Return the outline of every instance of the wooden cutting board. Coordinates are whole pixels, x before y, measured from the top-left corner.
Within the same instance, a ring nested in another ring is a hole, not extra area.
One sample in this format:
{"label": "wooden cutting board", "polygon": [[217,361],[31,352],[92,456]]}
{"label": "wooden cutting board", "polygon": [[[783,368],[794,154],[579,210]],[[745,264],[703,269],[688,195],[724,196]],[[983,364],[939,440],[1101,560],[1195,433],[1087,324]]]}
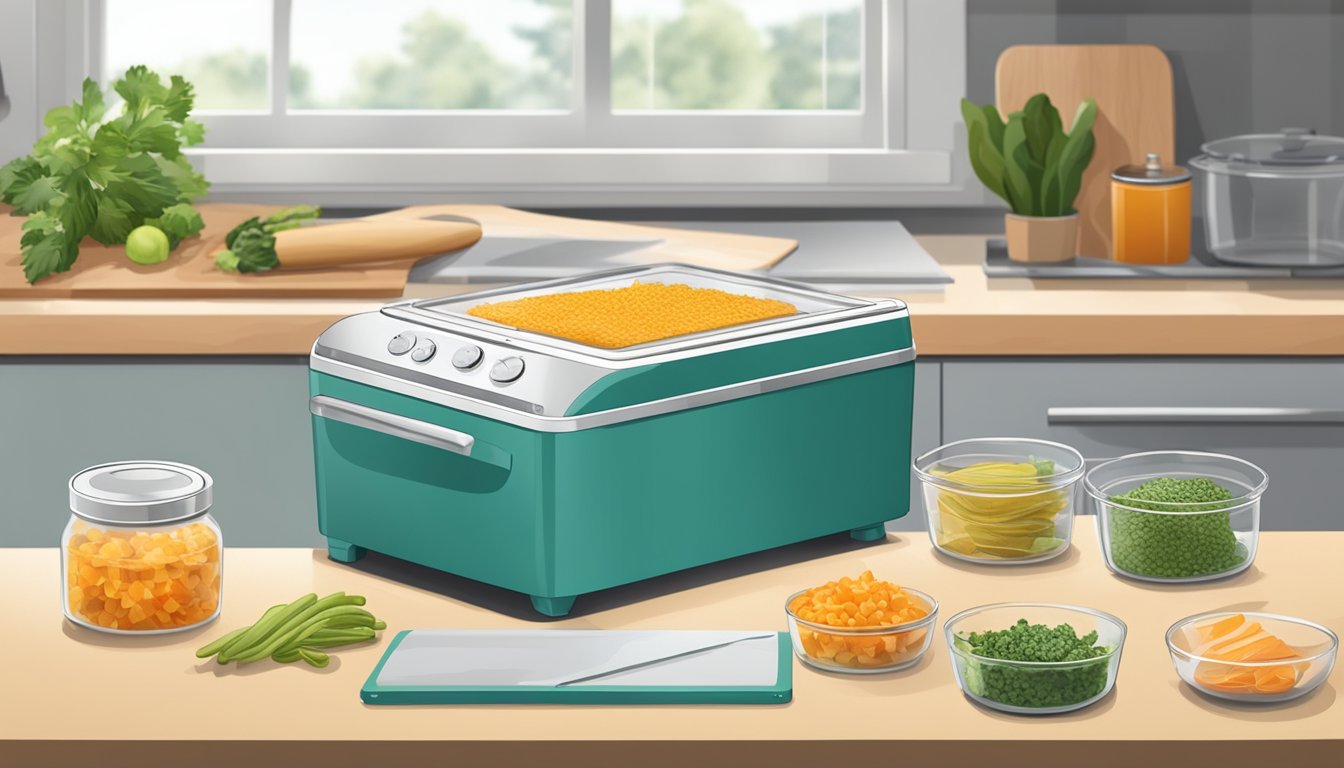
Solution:
{"label": "wooden cutting board", "polygon": [[[220,249],[226,232],[249,217],[267,215],[282,206],[208,203],[197,206],[207,224],[200,236],[185,241],[165,262],[157,265],[137,265],[127,260],[121,247],[106,247],[87,239],[72,270],[29,285],[23,276],[19,243],[23,218],[6,215],[10,209],[0,204],[0,298],[164,298],[351,297],[389,298],[402,297],[413,261],[299,271],[278,271],[246,275],[222,273],[215,269],[210,254]],[[657,239],[661,242],[642,252],[657,259],[731,270],[764,270],[797,248],[797,242],[789,239],[659,228],[543,215],[492,205],[442,205],[406,207],[377,217],[453,217],[463,219],[463,228],[479,226],[485,237],[492,236],[592,239]]]}
{"label": "wooden cutting board", "polygon": [[1095,99],[1099,110],[1094,128],[1095,150],[1075,205],[1080,217],[1079,255],[1111,259],[1111,222],[1110,173],[1120,165],[1142,163],[1147,152],[1157,152],[1165,165],[1175,164],[1175,126],[1172,71],[1166,55],[1153,45],[1021,45],[1006,49],[998,59],[996,71],[996,104],[1003,115],[1020,110],[1031,96],[1044,91],[1058,108],[1068,130],[1079,103],[1088,97]]}

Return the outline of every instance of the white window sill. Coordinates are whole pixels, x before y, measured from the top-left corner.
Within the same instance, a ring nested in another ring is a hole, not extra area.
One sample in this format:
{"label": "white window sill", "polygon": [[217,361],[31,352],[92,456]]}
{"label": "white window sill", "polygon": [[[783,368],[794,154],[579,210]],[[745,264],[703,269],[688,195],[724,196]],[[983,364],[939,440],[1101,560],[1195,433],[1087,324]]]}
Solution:
{"label": "white window sill", "polygon": [[980,191],[970,187],[948,151],[802,150],[533,150],[201,149],[188,152],[212,183],[211,199],[289,202],[301,201],[327,205],[398,205],[429,201],[466,201],[524,205],[603,206],[620,205],[812,205],[827,206],[938,205],[980,201]]}

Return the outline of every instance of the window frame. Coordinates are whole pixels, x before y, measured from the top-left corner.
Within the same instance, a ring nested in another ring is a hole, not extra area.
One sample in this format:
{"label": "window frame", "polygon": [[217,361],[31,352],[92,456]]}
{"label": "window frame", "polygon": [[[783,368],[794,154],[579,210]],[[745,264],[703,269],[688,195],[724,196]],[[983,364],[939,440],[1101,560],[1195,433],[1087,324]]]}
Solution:
{"label": "window frame", "polygon": [[[534,205],[822,205],[953,204],[984,199],[966,180],[965,162],[954,162],[960,118],[957,103],[965,88],[965,0],[864,0],[864,106],[859,112],[610,112],[610,0],[579,0],[575,34],[575,102],[589,107],[568,112],[463,111],[391,112],[284,112],[286,68],[271,66],[271,113],[203,113],[209,145],[189,152],[211,181],[213,199],[291,200],[298,196],[328,205],[398,204],[423,200],[465,199]],[[73,98],[84,75],[98,75],[101,61],[102,0],[34,1],[38,49],[63,48],[64,70],[42,111]],[[274,0],[273,52],[276,61],[288,61],[290,0]],[[366,136],[404,135],[400,146],[373,146]]]}

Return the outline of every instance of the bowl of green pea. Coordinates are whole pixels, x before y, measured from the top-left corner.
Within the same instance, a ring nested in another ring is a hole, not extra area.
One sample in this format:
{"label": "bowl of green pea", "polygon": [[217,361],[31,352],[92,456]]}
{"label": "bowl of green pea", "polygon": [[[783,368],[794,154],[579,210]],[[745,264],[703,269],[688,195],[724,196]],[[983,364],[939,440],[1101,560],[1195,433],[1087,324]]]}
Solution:
{"label": "bowl of green pea", "polygon": [[965,697],[983,706],[1015,714],[1056,714],[1084,708],[1106,697],[1114,686],[1126,633],[1126,624],[1111,614],[1081,606],[1038,603],[998,603],[965,610],[949,618],[943,627],[956,680]]}

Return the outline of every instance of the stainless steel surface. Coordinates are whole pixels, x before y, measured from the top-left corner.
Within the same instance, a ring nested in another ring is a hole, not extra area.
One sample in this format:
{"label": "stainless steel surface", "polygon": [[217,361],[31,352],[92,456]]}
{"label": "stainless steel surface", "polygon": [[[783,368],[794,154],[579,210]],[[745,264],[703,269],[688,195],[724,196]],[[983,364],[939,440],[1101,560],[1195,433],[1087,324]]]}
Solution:
{"label": "stainless steel surface", "polygon": [[[1072,261],[1053,264],[1038,264],[1013,261],[1007,257],[1005,240],[990,237],[986,244],[986,254],[983,270],[988,277],[1047,279],[1105,278],[1110,279],[1226,279],[1245,280],[1249,279],[1322,278],[1344,278],[1344,267],[1254,266],[1225,263],[1197,249],[1187,263],[1168,265],[1150,265],[1126,264],[1107,259],[1076,258]],[[1192,231],[1192,236],[1203,234]]]}
{"label": "stainless steel surface", "polygon": [[558,687],[579,684],[675,660],[731,646],[742,642],[776,638],[774,633],[765,633],[746,636],[681,652],[622,666],[592,674],[560,681],[553,684]]}
{"label": "stainless steel surface", "polygon": [[[561,416],[586,389],[616,368],[587,361],[566,359],[543,350],[528,349],[512,342],[507,336],[434,329],[393,317],[381,312],[369,312],[345,318],[323,332],[315,344],[311,360],[332,359],[393,378],[402,378],[429,388],[447,391],[526,413],[553,416]],[[385,340],[411,328],[421,340],[430,339],[441,349],[456,349],[469,345],[481,349],[481,358],[477,365],[464,369],[457,368],[444,356],[425,363],[416,363],[407,356],[391,355],[385,348]],[[495,361],[510,356],[524,358],[528,374],[507,386],[490,381],[489,372]]]}
{"label": "stainless steel surface", "polygon": [[1047,422],[1053,424],[1088,423],[1344,423],[1344,410],[1324,408],[1245,407],[1049,407],[1047,411]]}
{"label": "stainless steel surface", "polygon": [[455,351],[452,359],[452,363],[455,368],[465,371],[473,368],[480,363],[483,356],[483,352],[480,347],[473,344],[468,344]]}
{"label": "stainless steel surface", "polygon": [[394,355],[401,355],[406,353],[412,349],[416,343],[417,339],[415,333],[403,332],[395,336],[388,342],[387,351]]}
{"label": "stainless steel surface", "polygon": [[914,346],[903,349],[758,379],[649,402],[576,416],[545,416],[484,400],[437,386],[418,383],[400,375],[390,375],[315,354],[311,359],[310,369],[367,385],[447,406],[455,409],[537,431],[552,432],[571,432],[666,414],[895,365],[911,362],[916,358]]}
{"label": "stainless steel surface", "polygon": [[[798,281],[833,290],[880,291],[886,293],[939,291],[952,280],[900,222],[875,220],[712,221],[631,222],[660,227],[796,239],[799,248],[765,272],[767,276]],[[499,283],[580,275],[601,269],[656,263],[656,255],[642,253],[661,240],[568,240],[545,238],[486,237],[472,247],[421,262],[410,273],[409,281],[423,283]]]}
{"label": "stainless steel surface", "polygon": [[77,516],[89,521],[119,525],[140,525],[149,526],[180,522],[205,514],[213,502],[213,480],[207,473],[191,465],[161,461],[129,461],[103,464],[90,467],[74,475],[68,483],[70,510]]}
{"label": "stainless steel surface", "polygon": [[315,416],[382,433],[387,435],[468,456],[472,454],[474,437],[459,431],[352,403],[323,395],[319,395],[310,399],[309,410]]}
{"label": "stainless steel surface", "polygon": [[525,363],[521,358],[510,356],[499,360],[492,366],[489,374],[491,381],[502,384],[514,382],[524,373]]}
{"label": "stainless steel surface", "polygon": [[1111,174],[1112,179],[1126,183],[1144,185],[1165,185],[1176,184],[1192,179],[1192,174],[1187,169],[1177,166],[1163,166],[1158,153],[1147,153],[1145,164],[1137,165],[1124,165],[1117,168]]}
{"label": "stainless steel surface", "polygon": [[412,360],[416,362],[426,362],[433,358],[437,348],[434,341],[429,339],[425,339],[412,350],[410,354]]}
{"label": "stainless steel surface", "polygon": [[[837,296],[794,283],[762,277],[677,265],[664,264],[638,268],[616,270],[583,276],[484,291],[454,297],[398,303],[384,308],[384,314],[429,326],[493,338],[524,348],[571,359],[590,361],[626,361],[638,366],[650,362],[649,358],[738,340],[764,337],[785,331],[869,315],[904,313],[906,305],[896,300],[871,300]],[[675,283],[711,288],[790,303],[799,310],[795,315],[686,335],[618,349],[599,348],[543,334],[520,330],[467,315],[468,310],[481,304],[565,292],[625,287],[637,281]]]}
{"label": "stainless steel surface", "polygon": [[641,256],[640,252],[662,242],[658,239],[576,239],[513,237],[487,235],[469,248],[428,259],[416,264],[409,274],[408,282],[450,284],[492,283],[565,277],[600,269],[651,263],[652,259]]}

